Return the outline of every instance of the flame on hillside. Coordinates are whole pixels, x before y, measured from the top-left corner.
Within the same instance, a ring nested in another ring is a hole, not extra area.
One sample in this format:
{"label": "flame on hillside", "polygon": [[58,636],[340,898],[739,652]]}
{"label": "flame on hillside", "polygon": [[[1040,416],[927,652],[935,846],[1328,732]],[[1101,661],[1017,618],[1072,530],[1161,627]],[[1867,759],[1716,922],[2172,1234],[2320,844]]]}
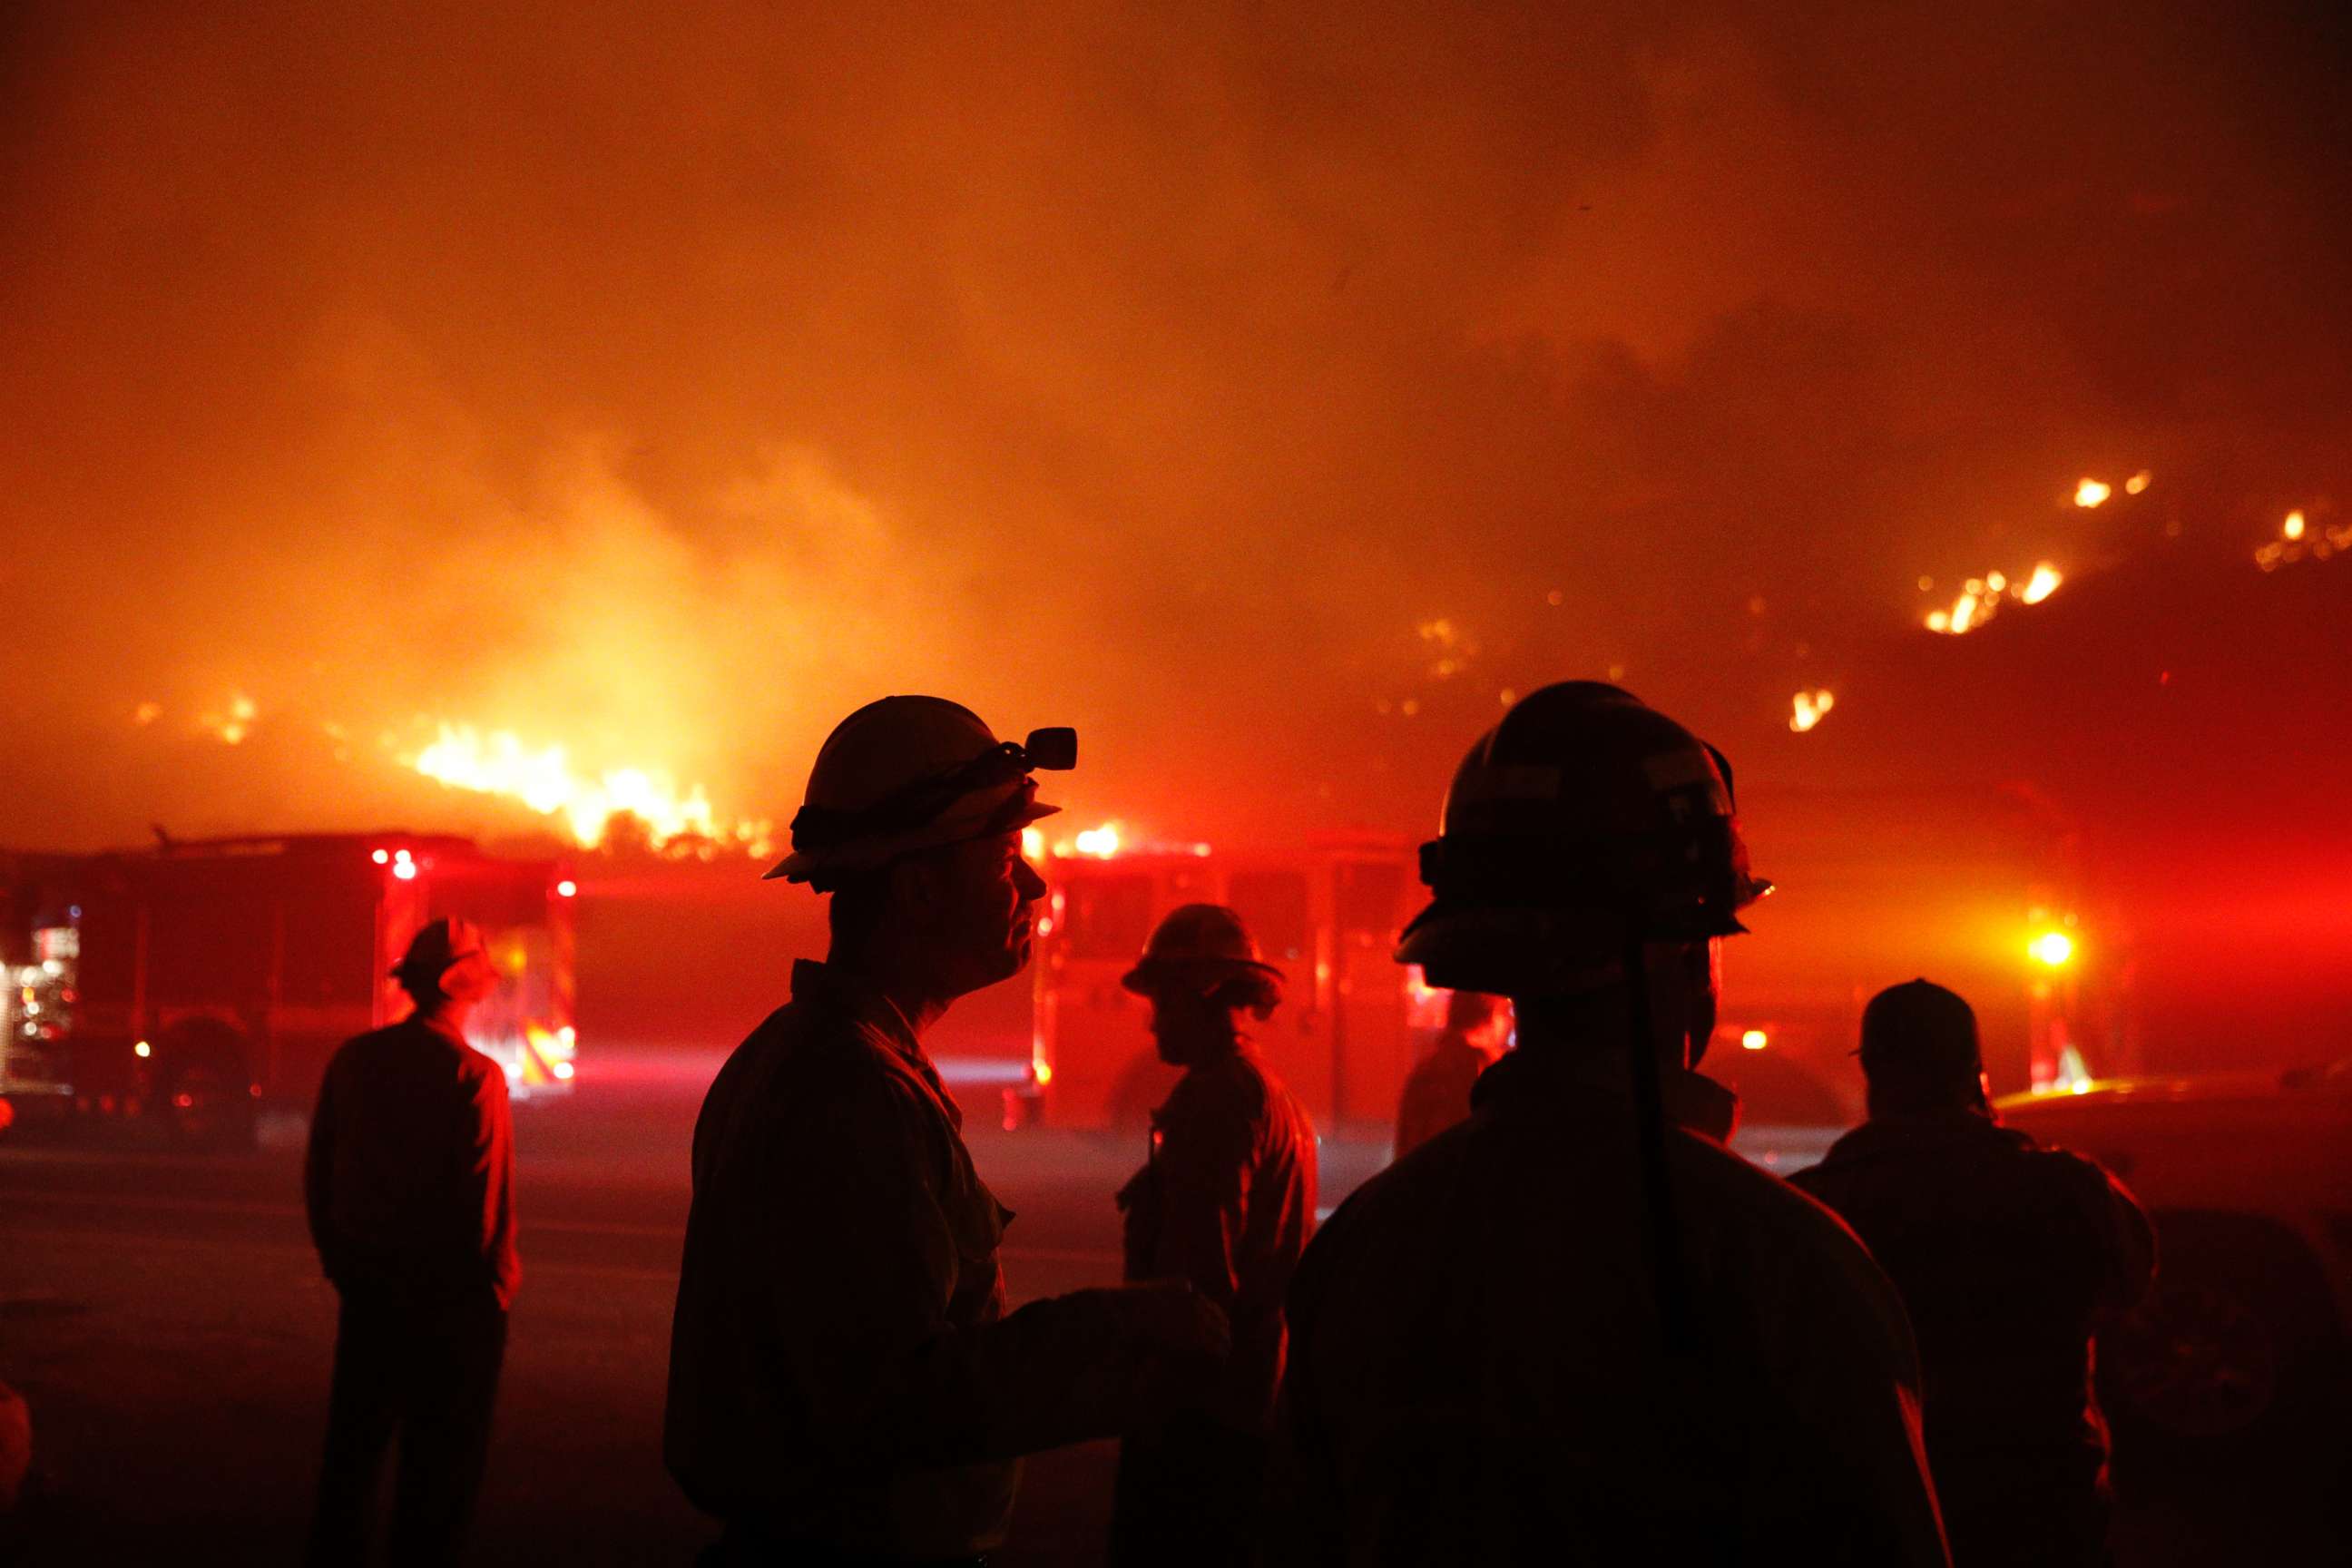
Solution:
{"label": "flame on hillside", "polygon": [[1950,608],[1928,612],[1923,623],[1929,631],[1945,635],[1963,635],[1990,622],[2003,603],[2011,600],[2030,606],[2046,601],[2063,581],[2063,575],[2051,562],[2037,563],[2025,584],[2016,584],[2004,574],[1996,570],[1980,578],[1969,578]]}
{"label": "flame on hillside", "polygon": [[562,817],[583,847],[594,847],[604,842],[614,818],[625,814],[640,819],[656,849],[684,838],[740,847],[755,855],[768,853],[773,825],[764,821],[741,822],[719,819],[699,783],[682,789],[667,772],[621,767],[591,773],[574,769],[566,747],[559,743],[532,747],[510,731],[482,732],[472,726],[442,724],[436,740],[407,763],[418,773],[449,786],[517,800],[543,816]]}

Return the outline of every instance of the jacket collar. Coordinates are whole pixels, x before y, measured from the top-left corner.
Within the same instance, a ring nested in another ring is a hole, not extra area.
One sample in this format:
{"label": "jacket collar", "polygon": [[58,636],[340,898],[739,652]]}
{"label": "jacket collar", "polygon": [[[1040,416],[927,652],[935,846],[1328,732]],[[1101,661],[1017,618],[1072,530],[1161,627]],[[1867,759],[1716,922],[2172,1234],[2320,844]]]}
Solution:
{"label": "jacket collar", "polygon": [[[1473,1111],[1543,1100],[1631,1100],[1633,1093],[1630,1071],[1621,1054],[1608,1051],[1591,1052],[1541,1046],[1509,1051],[1477,1078],[1472,1091]],[[1675,1068],[1662,1075],[1661,1100],[1668,1119],[1688,1131],[1719,1143],[1727,1140],[1738,1118],[1738,1097],[1727,1086],[1696,1072]]]}
{"label": "jacket collar", "polygon": [[840,969],[818,961],[796,960],[790,974],[793,1003],[830,1010],[870,1033],[899,1058],[931,1089],[958,1128],[961,1125],[960,1107],[946,1089],[904,1013],[877,987]]}

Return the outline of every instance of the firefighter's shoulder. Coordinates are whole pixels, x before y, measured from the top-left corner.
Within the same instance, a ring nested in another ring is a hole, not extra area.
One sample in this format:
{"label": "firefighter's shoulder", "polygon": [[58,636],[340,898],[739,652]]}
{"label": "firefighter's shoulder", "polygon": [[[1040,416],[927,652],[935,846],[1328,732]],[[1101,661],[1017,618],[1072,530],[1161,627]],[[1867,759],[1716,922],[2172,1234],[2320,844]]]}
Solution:
{"label": "firefighter's shoulder", "polygon": [[1828,1314],[1842,1321],[1875,1322],[1884,1331],[1886,1349],[1907,1364],[1911,1355],[1907,1321],[1892,1286],[1853,1229],[1828,1204],[1708,1140],[1684,1133],[1675,1139],[1677,1178],[1693,1178],[1697,1201],[1683,1205],[1683,1222],[1702,1230],[1709,1244],[1704,1250],[1727,1260],[1769,1299],[1812,1300],[1824,1309],[1842,1304],[1844,1310]]}
{"label": "firefighter's shoulder", "polygon": [[881,1030],[832,1008],[809,1006],[797,1001],[777,1010],[735,1049],[712,1087],[713,1099],[740,1098],[762,1121],[788,1121],[822,1142],[835,1134],[849,1138],[881,1122],[923,1131],[942,1120],[946,1110],[915,1063]]}

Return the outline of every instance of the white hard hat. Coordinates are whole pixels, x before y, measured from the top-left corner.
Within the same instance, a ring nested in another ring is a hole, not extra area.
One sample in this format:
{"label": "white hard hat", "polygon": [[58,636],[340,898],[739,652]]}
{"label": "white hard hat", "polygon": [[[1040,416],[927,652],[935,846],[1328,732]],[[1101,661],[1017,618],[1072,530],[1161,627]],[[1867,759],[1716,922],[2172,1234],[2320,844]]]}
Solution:
{"label": "white hard hat", "polygon": [[792,824],[793,852],[765,874],[830,891],[848,873],[874,869],[913,851],[1019,829],[1061,809],[1037,801],[1031,768],[1066,769],[1075,763],[1075,733],[1065,730],[1034,731],[1025,745],[1000,742],[976,713],[952,701],[928,696],[890,696],[861,708],[839,723],[821,750],[812,770],[803,807]]}

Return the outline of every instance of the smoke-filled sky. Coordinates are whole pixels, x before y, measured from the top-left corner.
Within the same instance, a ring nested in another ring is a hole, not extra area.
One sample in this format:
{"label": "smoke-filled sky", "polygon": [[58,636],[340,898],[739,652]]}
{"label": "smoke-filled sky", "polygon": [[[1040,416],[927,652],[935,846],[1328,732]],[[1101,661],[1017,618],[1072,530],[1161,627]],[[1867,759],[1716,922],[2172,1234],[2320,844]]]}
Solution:
{"label": "smoke-filled sky", "polygon": [[[1847,683],[1966,575],[2059,561],[2074,593],[2169,521],[2242,564],[2278,509],[2343,494],[2352,438],[2350,26],[2334,5],[1654,6],[1650,5],[556,6],[494,20],[478,5],[18,5],[0,25],[0,500],[14,739],[0,760],[5,842],[62,844],[134,837],[155,818],[202,829],[367,825],[421,798],[383,795],[369,766],[457,721],[704,781],[724,813],[788,818],[814,745],[841,712],[891,689],[961,696],[1006,731],[1071,721],[1087,737],[1074,805],[1183,837],[1325,820],[1419,826],[1455,756],[1510,689],[1605,672],[1727,739],[1790,756],[1789,693]],[[241,691],[262,713],[233,771],[186,731]],[[2141,518],[2071,505],[2076,478],[2154,471]]]}

